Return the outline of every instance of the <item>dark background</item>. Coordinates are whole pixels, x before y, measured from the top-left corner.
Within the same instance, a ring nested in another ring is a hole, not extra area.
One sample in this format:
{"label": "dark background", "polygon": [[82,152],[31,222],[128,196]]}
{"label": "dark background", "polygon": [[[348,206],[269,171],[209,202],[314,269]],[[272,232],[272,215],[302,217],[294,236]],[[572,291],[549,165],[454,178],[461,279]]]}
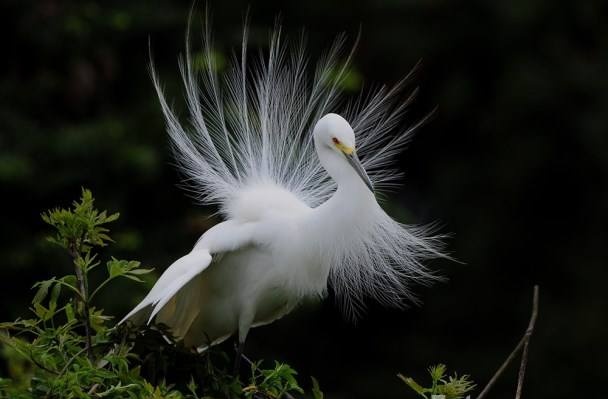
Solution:
{"label": "dark background", "polygon": [[[316,305],[308,305],[279,322],[252,331],[247,348],[251,357],[285,360],[298,370],[305,386],[309,375],[316,375],[329,398],[415,398],[395,376],[398,371],[422,379],[428,365],[441,362],[484,385],[515,344],[528,323],[533,283],[541,285],[541,311],[532,345],[524,395],[529,398],[577,398],[605,393],[607,349],[606,284],[608,129],[608,11],[604,1],[558,2],[551,0],[475,1],[321,1],[293,2],[210,1],[218,51],[226,56],[239,43],[243,16],[250,5],[251,47],[263,47],[276,15],[280,13],[287,33],[308,29],[310,54],[317,55],[338,33],[346,31],[353,39],[361,26],[361,39],[354,61],[352,89],[379,83],[394,83],[422,59],[420,70],[409,86],[421,88],[410,118],[415,119],[438,107],[431,122],[424,126],[399,161],[406,174],[403,186],[390,195],[385,205],[404,222],[422,223],[441,220],[444,232],[453,232],[448,249],[466,265],[438,261],[434,266],[450,278],[447,283],[418,291],[425,304],[403,312],[372,307],[356,326],[344,321],[331,299]],[[20,1],[2,1],[0,17],[3,26],[0,71],[0,195],[2,199],[0,313],[2,321],[26,314],[33,281],[68,272],[69,260],[42,239],[48,232],[38,214],[49,207],[68,204],[84,186],[93,189],[99,207],[123,213],[113,228],[116,241],[111,254],[140,260],[160,270],[190,249],[196,238],[217,220],[207,218],[213,209],[199,207],[176,186],[180,178],[171,163],[162,117],[148,74],[148,37],[162,81],[178,107],[183,103],[178,83],[177,54],[182,51],[190,1]],[[145,287],[126,283],[100,300],[110,313],[120,317],[144,295]],[[513,398],[517,368],[513,366],[496,387],[492,398]]]}

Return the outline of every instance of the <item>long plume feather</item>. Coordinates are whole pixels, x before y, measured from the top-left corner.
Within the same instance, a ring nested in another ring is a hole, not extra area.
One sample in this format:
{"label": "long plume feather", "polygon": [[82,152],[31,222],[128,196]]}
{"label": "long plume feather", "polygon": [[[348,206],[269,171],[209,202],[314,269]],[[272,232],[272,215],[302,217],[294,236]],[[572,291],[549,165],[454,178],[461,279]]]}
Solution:
{"label": "long plume feather", "polygon": [[416,125],[398,134],[393,133],[412,97],[395,106],[395,94],[402,89],[402,82],[389,89],[382,87],[355,102],[344,105],[341,97],[340,84],[347,73],[352,52],[341,58],[345,37],[340,35],[317,64],[311,77],[303,34],[294,50],[288,53],[280,26],[274,29],[266,57],[261,55],[252,64],[248,65],[247,37],[248,31],[245,25],[240,56],[234,56],[226,70],[220,75],[212,45],[209,23],[204,21],[202,55],[194,60],[190,48],[190,28],[186,36],[186,51],[179,64],[186,96],[190,126],[182,125],[166,100],[155,69],[151,63],[151,75],[166,121],[177,164],[185,176],[185,183],[202,204],[219,204],[222,210],[244,186],[260,181],[271,182],[290,191],[312,208],[329,199],[336,187],[317,161],[312,138],[312,130],[317,120],[326,113],[335,112],[344,115],[351,123],[357,135],[358,152],[374,186],[381,189],[395,183],[399,177],[399,172],[390,167],[393,158],[407,143]]}

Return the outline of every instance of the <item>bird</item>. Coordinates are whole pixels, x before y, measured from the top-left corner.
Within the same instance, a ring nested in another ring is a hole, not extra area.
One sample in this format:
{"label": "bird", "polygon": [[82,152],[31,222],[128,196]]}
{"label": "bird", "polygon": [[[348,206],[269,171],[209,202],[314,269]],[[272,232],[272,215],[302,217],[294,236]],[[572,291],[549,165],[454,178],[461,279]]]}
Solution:
{"label": "bird", "polygon": [[391,218],[378,202],[379,194],[396,184],[402,177],[393,164],[422,120],[400,128],[402,117],[415,92],[404,101],[397,100],[404,84],[389,88],[382,86],[345,104],[340,84],[349,72],[353,51],[344,56],[345,37],[340,35],[315,64],[308,59],[304,35],[291,44],[278,25],[271,32],[268,47],[250,62],[247,25],[243,30],[241,49],[226,68],[219,68],[208,23],[204,25],[201,51],[194,59],[187,28],[185,53],[179,61],[189,119],[183,123],[168,102],[151,58],[151,77],[163,112],[176,166],[183,175],[183,183],[197,203],[216,206],[223,220],[202,234],[190,252],[176,260],[164,271],[144,299],[118,323],[130,321],[136,325],[161,323],[169,327],[172,335],[201,352],[235,335],[240,355],[250,329],[274,322],[294,310],[305,298],[324,298],[330,289],[347,318],[358,318],[370,299],[387,306],[402,308],[417,301],[412,286],[431,283],[441,278],[426,265],[428,259],[445,257],[443,238],[433,225],[405,225]]}

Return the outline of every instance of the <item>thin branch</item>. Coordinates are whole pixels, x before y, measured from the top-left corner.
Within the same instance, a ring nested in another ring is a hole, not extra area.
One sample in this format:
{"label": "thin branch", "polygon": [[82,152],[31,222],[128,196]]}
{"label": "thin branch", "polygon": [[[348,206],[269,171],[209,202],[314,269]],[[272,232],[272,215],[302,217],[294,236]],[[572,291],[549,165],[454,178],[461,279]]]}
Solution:
{"label": "thin branch", "polygon": [[60,377],[66,372],[71,364],[75,359],[81,355],[86,351],[87,351],[87,348],[85,347],[78,352],[68,360],[65,365],[62,369],[60,373],[57,375]]}
{"label": "thin branch", "polygon": [[80,299],[83,306],[83,322],[85,330],[86,341],[85,342],[87,355],[92,364],[94,360],[92,349],[92,344],[90,320],[90,313],[87,282],[86,279],[86,271],[83,271],[78,262],[81,257],[74,243],[71,243],[68,249],[74,263],[76,275],[80,291]]}
{"label": "thin branch", "polygon": [[34,357],[33,353],[30,352],[29,360],[31,360],[35,365],[41,369],[46,371],[52,374],[56,375],[60,374],[57,371],[50,369],[45,366],[41,363]]}
{"label": "thin branch", "polygon": [[18,353],[24,357],[29,360],[41,369],[53,374],[58,375],[58,372],[54,370],[48,368],[41,363],[35,358],[33,353],[30,348],[29,354],[27,353],[11,342],[10,337],[6,337],[2,334],[0,334],[0,339],[4,345],[6,345],[10,347]]}
{"label": "thin branch", "polygon": [[528,358],[529,343],[533,332],[538,314],[539,290],[537,284],[534,288],[533,305],[533,311],[531,319],[527,330],[525,336],[526,339],[524,344],[520,366],[518,377],[518,381],[515,399],[520,399],[522,391],[525,374]]}
{"label": "thin branch", "polygon": [[[477,397],[477,399],[481,399],[485,398],[487,394],[506,369],[522,349],[527,347],[530,338],[533,332],[538,314],[539,290],[538,284],[534,288],[532,310],[530,321],[527,330],[514,349],[487,384],[482,391]],[[516,393],[516,399],[519,399],[521,394],[521,387],[523,384],[523,373],[525,373],[525,368],[527,361],[527,350],[526,348],[524,354],[522,357],[522,363],[520,366],[517,395]]]}
{"label": "thin branch", "polygon": [[87,393],[87,395],[91,395],[95,394],[99,386],[99,383],[97,383],[93,385]]}
{"label": "thin branch", "polygon": [[117,276],[113,276],[108,278],[105,280],[100,284],[98,286],[88,297],[89,301],[92,301],[93,299],[102,288],[110,282],[114,280],[118,275]]}
{"label": "thin branch", "polygon": [[77,299],[83,300],[82,294],[75,288],[71,285],[66,283],[62,280],[53,278],[53,279],[49,280],[64,287],[69,290],[77,296]]}

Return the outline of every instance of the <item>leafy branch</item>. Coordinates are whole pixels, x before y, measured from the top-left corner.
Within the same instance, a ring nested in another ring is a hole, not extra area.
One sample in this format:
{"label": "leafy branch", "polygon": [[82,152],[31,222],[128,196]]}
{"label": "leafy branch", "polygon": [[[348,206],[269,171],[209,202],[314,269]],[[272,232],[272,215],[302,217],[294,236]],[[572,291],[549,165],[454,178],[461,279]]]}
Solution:
{"label": "leafy branch", "polygon": [[[45,320],[51,319],[55,315],[57,299],[61,293],[61,288],[65,288],[72,293],[77,301],[76,315],[81,321],[85,331],[86,352],[89,359],[92,363],[94,359],[92,350],[91,301],[99,291],[111,280],[120,276],[131,278],[135,275],[149,273],[152,269],[138,269],[139,263],[135,262],[120,261],[114,258],[108,262],[108,271],[109,277],[90,295],[89,290],[89,275],[100,263],[97,259],[97,254],[91,252],[96,248],[104,247],[112,240],[108,234],[109,230],[106,225],[119,219],[119,213],[109,214],[105,211],[98,211],[94,206],[94,200],[91,191],[83,188],[80,201],[74,201],[71,209],[56,208],[42,214],[42,219],[56,230],[55,237],[49,237],[49,241],[65,249],[71,257],[74,268],[75,274],[66,276],[60,279],[52,279],[35,284],[38,289],[33,301],[33,305],[38,316]],[[44,307],[41,303],[45,298],[52,285],[49,308]],[[73,313],[71,306],[66,310],[69,321],[72,317]]]}
{"label": "leafy branch", "polygon": [[251,377],[249,385],[243,388],[244,398],[257,398],[261,394],[270,399],[276,399],[284,397],[291,397],[290,392],[304,393],[303,389],[299,386],[295,377],[298,373],[288,365],[279,363],[275,361],[275,367],[271,369],[261,369],[261,362],[251,363]]}
{"label": "leafy branch", "polygon": [[464,375],[459,378],[457,374],[447,377],[447,367],[443,364],[439,364],[434,366],[429,367],[428,372],[431,378],[431,386],[426,388],[417,383],[413,378],[398,374],[400,379],[420,396],[426,399],[432,398],[436,395],[443,395],[445,399],[459,399],[463,398],[465,394],[469,392],[475,388],[475,384],[470,379],[469,375]]}

